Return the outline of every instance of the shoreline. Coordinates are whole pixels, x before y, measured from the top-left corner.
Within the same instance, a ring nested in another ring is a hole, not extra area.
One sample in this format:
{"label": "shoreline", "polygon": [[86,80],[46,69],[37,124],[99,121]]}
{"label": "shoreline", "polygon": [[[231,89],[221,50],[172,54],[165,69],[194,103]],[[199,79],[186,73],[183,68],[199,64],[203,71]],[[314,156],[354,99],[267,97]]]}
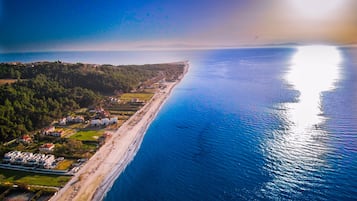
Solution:
{"label": "shoreline", "polygon": [[102,200],[116,180],[134,158],[141,145],[148,128],[170,96],[175,86],[179,84],[188,71],[189,65],[188,61],[183,62],[176,62],[185,64],[183,74],[174,82],[168,82],[166,88],[155,93],[151,100],[142,108],[139,110],[114,132],[112,136],[72,178],[69,182],[54,195],[50,200],[51,201],[82,200]]}

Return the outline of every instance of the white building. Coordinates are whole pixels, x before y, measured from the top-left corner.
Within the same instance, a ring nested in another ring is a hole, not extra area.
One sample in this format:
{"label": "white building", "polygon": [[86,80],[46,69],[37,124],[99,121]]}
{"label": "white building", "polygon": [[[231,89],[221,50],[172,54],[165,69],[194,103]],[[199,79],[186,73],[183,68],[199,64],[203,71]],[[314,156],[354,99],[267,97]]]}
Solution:
{"label": "white building", "polygon": [[110,117],[110,122],[108,123],[112,124],[116,124],[118,122],[118,118],[116,117],[112,117],[111,119]]}
{"label": "white building", "polygon": [[49,126],[51,127],[46,128],[43,130],[43,134],[46,135],[51,132],[55,131],[55,127],[53,126]]}
{"label": "white building", "polygon": [[13,165],[33,166],[38,167],[45,168],[50,169],[48,168],[53,168],[53,165],[55,161],[55,159],[54,155],[49,154],[49,155],[39,153],[35,154],[28,152],[12,151],[5,154],[3,160],[4,163],[9,163]]}
{"label": "white building", "polygon": [[109,118],[104,118],[101,120],[101,124],[104,126],[105,126],[109,125],[110,121]]}
{"label": "white building", "polygon": [[91,120],[91,124],[90,122],[91,126],[98,126],[102,125],[102,123],[100,119],[95,119]]}
{"label": "white building", "polygon": [[64,118],[59,121],[59,125],[63,126],[67,125],[65,124],[67,123],[66,118]]}

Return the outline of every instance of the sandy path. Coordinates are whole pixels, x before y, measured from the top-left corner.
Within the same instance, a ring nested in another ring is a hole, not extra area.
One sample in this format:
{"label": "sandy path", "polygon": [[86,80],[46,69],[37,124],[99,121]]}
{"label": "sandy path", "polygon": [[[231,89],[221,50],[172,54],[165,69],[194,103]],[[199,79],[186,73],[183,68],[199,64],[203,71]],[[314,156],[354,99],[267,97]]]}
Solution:
{"label": "sandy path", "polygon": [[[167,83],[167,87],[154,95],[152,99],[142,108],[138,111],[115,132],[112,136],[95,154],[76,174],[69,182],[50,199],[52,201],[69,201],[76,200],[80,201],[87,200],[102,200],[105,193],[111,186],[115,180],[130,162],[134,157],[140,146],[147,128],[156,116],[162,106],[169,96],[175,85],[179,83],[181,79],[175,82]],[[187,71],[189,63],[185,62],[186,66],[184,75]]]}

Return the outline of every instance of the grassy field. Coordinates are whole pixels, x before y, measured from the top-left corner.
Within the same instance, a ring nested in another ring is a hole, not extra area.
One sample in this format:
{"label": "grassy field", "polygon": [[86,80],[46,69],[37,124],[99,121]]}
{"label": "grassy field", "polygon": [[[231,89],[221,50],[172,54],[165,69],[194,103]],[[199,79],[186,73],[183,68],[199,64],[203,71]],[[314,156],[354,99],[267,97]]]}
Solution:
{"label": "grassy field", "polygon": [[101,135],[105,132],[101,130],[97,131],[95,130],[91,130],[89,131],[80,131],[74,134],[69,137],[70,139],[74,139],[84,141],[91,141],[95,140],[101,136]]}
{"label": "grassy field", "polygon": [[54,186],[58,187],[63,186],[69,181],[71,177],[69,176],[63,176],[49,175],[32,173],[12,170],[0,169],[0,183],[3,184],[20,184],[33,185],[50,186]]}
{"label": "grassy field", "polygon": [[149,101],[152,97],[155,94],[151,93],[125,93],[121,95],[120,100],[125,102],[129,102],[133,99],[136,98],[140,100],[141,101]]}
{"label": "grassy field", "polygon": [[68,160],[66,159],[58,163],[57,167],[54,169],[61,170],[68,170],[73,163],[73,162],[72,160]]}

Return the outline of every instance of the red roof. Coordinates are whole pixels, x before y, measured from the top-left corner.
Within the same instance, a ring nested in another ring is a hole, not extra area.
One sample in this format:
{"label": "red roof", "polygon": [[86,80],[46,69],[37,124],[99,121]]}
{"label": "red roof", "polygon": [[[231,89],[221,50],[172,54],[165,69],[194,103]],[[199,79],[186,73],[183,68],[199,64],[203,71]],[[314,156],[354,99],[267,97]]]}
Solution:
{"label": "red roof", "polygon": [[32,140],[31,139],[31,137],[29,135],[25,135],[21,138],[26,141]]}
{"label": "red roof", "polygon": [[43,148],[50,148],[54,146],[54,144],[52,143],[47,143],[45,144],[44,144],[40,147]]}

